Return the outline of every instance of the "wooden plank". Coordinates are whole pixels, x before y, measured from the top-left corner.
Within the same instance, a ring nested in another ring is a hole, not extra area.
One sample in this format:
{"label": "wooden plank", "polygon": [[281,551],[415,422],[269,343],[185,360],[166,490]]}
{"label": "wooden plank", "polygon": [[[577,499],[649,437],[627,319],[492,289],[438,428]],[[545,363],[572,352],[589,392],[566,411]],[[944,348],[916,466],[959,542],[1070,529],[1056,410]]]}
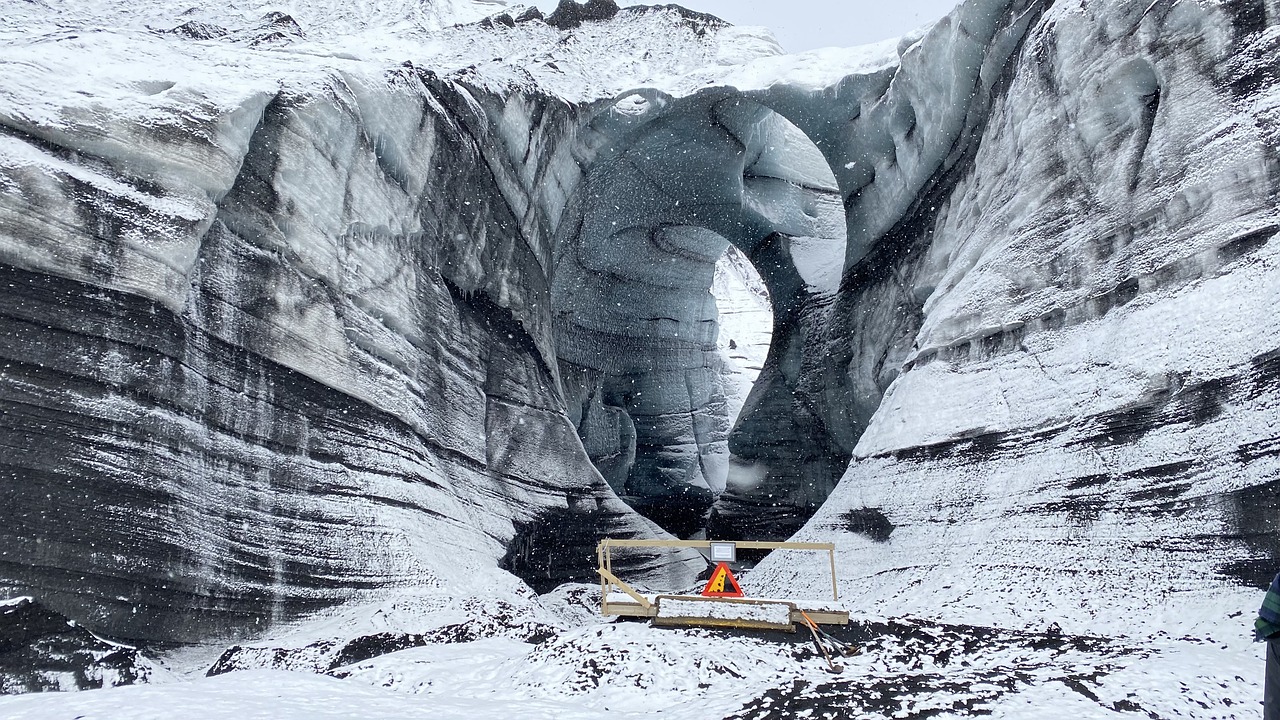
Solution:
{"label": "wooden plank", "polygon": [[737,629],[770,630],[779,630],[789,632],[795,632],[795,624],[780,624],[751,620],[738,620],[695,617],[653,617],[652,624],[658,626],[678,626],[719,627]]}
{"label": "wooden plank", "polygon": [[[659,626],[691,626],[718,627],[742,629],[795,631],[795,623],[791,618],[797,611],[793,603],[782,601],[763,601],[746,598],[729,598],[671,595],[660,595],[655,599],[659,609],[653,620],[653,624]],[[788,622],[772,622],[766,619],[734,617],[711,617],[712,608],[717,605],[762,606],[780,606],[783,610]],[[708,614],[667,614],[663,612],[664,601],[677,601],[682,604],[695,605],[702,604],[708,606]]]}
{"label": "wooden plank", "polygon": [[829,551],[831,576],[833,593],[833,600],[837,601],[839,600],[836,576],[836,569],[834,551],[834,547]]}
{"label": "wooden plank", "polygon": [[656,613],[656,607],[645,608],[636,603],[628,602],[624,603],[614,602],[607,603],[608,611],[603,614],[630,617],[653,617]]}
{"label": "wooden plank", "polygon": [[668,594],[656,595],[655,600],[669,599],[676,600],[736,604],[771,604],[794,605],[793,601],[772,598],[730,597],[711,597],[700,595]]}
{"label": "wooden plank", "polygon": [[[807,612],[814,621],[821,625],[848,625],[850,618],[849,611],[842,611],[819,609],[809,609],[798,603],[789,603],[798,606],[791,614],[791,621],[798,624],[803,622],[801,611]],[[633,601],[620,602],[607,602],[607,611],[603,614],[632,617],[653,617],[657,612],[657,605],[652,605],[647,608]],[[658,596],[682,600],[705,599],[700,596]],[[726,602],[731,601],[740,601],[751,602],[751,599],[723,598],[717,600]]]}
{"label": "wooden plank", "polygon": [[[601,589],[601,611],[602,615],[607,615],[611,614],[609,608],[608,598],[610,591],[610,587],[608,581],[602,576],[600,577]],[[598,545],[597,549],[598,567],[605,567],[605,554],[606,544],[602,542]]]}
{"label": "wooden plank", "polygon": [[[848,612],[837,612],[806,610],[809,617],[813,619],[815,623],[822,625],[848,625],[850,617]],[[803,617],[800,610],[796,610],[791,617],[792,622],[797,623],[803,623]]]}
{"label": "wooden plank", "polygon": [[[651,607],[652,603],[628,584],[614,576],[610,571],[603,568],[598,568],[597,571],[602,577],[620,589],[645,608],[647,609]],[[607,597],[607,593],[604,597]]]}
{"label": "wooden plank", "polygon": [[[607,603],[607,612],[602,614],[609,615],[631,617],[652,617],[657,613],[656,605],[647,609],[635,602],[615,602]],[[849,612],[838,612],[818,610],[805,610],[814,621],[821,625],[848,625],[850,620]],[[798,608],[791,616],[792,623],[802,623],[803,619]]]}

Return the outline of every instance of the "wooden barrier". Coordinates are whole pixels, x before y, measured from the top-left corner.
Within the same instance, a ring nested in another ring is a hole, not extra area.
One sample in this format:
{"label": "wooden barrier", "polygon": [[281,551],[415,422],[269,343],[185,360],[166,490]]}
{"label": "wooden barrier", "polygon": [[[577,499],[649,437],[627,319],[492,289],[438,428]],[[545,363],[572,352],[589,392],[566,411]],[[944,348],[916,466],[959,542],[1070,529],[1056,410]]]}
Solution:
{"label": "wooden barrier", "polygon": [[[660,612],[659,606],[664,598],[673,601],[695,600],[700,602],[712,600],[699,596],[658,595],[648,597],[620,579],[612,571],[612,548],[629,548],[710,549],[712,544],[731,541],[693,540],[642,540],[605,538],[597,545],[598,570],[601,580],[601,614],[654,618],[659,624],[706,625],[765,629],[759,622],[745,622],[697,616],[672,617]],[[842,608],[825,606],[820,603],[777,599],[747,598],[734,601],[741,603],[775,604],[782,603],[789,605],[792,612],[792,622],[799,622],[806,611],[817,622],[823,624],[848,624],[849,614]],[[839,601],[833,543],[746,541],[732,541],[736,548],[747,549],[826,551],[829,556],[833,596],[833,601]],[[614,587],[625,594],[626,598],[610,600]],[[774,629],[784,629],[776,624],[768,626]]]}

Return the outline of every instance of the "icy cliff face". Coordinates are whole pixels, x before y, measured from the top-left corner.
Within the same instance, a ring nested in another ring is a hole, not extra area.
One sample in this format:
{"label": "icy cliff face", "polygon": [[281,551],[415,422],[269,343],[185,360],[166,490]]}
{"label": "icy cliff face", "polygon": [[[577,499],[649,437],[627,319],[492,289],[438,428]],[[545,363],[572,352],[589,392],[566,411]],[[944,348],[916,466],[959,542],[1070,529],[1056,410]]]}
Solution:
{"label": "icy cliff face", "polygon": [[[1256,599],[1232,589],[1235,583],[1264,584],[1274,572],[1280,534],[1276,452],[1280,423],[1275,304],[1280,298],[1275,235],[1279,227],[1277,13],[1274,4],[1116,3],[1053,5],[1028,33],[969,165],[946,195],[884,241],[906,309],[920,314],[900,371],[859,440],[841,485],[802,535],[838,538],[852,565],[843,591],[861,607],[966,617],[981,622],[1021,620],[1095,632],[1153,632],[1174,625],[1229,634],[1227,615]],[[790,587],[816,568],[768,563],[757,578],[776,587]],[[868,296],[862,263],[846,278],[852,297]],[[882,532],[869,531],[871,516],[880,516]]]}
{"label": "icy cliff face", "polygon": [[[73,13],[31,3],[0,29],[0,249],[2,350],[0,584],[124,637],[188,640],[261,627],[296,613],[398,587],[472,593],[501,566],[541,589],[589,574],[599,535],[659,535],[668,532],[785,538],[823,506],[804,533],[841,535],[842,550],[861,564],[845,592],[887,608],[937,572],[965,579],[923,594],[921,603],[990,613],[1084,577],[1135,607],[1161,577],[1211,598],[1275,554],[1275,305],[1276,11],[1273,5],[973,0],[901,42],[783,57],[766,33],[680,10],[565,5],[548,19],[518,7],[466,26],[476,5],[312,4],[283,20],[250,2],[196,18],[153,2],[145,14],[110,2]],[[745,399],[713,292],[717,261],[730,249],[757,269],[771,308],[772,344]],[[697,565],[636,556],[618,569],[671,588],[688,580]],[[762,565],[754,581],[775,590],[807,584],[793,560]],[[974,580],[1006,589],[1003,606],[976,595]]]}
{"label": "icy cliff face", "polygon": [[[106,32],[18,41],[6,47],[6,66],[25,69],[4,86],[0,228],[4,346],[3,583],[121,637],[185,640],[242,630],[386,586],[441,586],[497,562],[538,585],[589,574],[598,536],[656,532],[617,499],[593,468],[564,409],[550,321],[551,233],[579,169],[569,153],[578,111],[562,101],[538,94],[490,94],[410,68],[272,55],[248,58],[234,46]],[[99,52],[112,63],[81,70],[85,55]]]}

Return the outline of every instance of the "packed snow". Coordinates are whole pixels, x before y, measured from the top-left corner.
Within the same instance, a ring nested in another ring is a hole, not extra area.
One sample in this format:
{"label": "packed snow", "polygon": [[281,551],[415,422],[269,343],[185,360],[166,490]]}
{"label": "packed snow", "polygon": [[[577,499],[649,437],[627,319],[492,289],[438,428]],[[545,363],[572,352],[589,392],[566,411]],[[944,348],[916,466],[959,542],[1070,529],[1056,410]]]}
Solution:
{"label": "packed snow", "polygon": [[790,624],[791,605],[777,602],[738,602],[710,599],[700,600],[661,598],[658,604],[657,618],[707,618],[721,620],[732,620],[753,621],[781,625]]}

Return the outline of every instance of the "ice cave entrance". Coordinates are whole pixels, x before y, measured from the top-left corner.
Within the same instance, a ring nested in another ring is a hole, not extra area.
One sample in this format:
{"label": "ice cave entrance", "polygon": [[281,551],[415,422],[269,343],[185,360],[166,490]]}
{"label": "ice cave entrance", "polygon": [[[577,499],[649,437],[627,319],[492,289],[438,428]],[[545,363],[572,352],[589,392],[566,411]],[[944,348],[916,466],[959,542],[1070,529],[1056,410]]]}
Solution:
{"label": "ice cave entrance", "polygon": [[716,347],[722,358],[728,425],[732,428],[740,415],[743,405],[767,358],[773,331],[773,312],[767,287],[762,277],[743,252],[731,244],[716,262],[711,290],[716,302],[719,329]]}
{"label": "ice cave entrance", "polygon": [[622,500],[679,537],[697,537],[718,517],[719,531],[756,539],[786,538],[824,501],[845,466],[798,391],[806,337],[835,298],[845,257],[846,227],[841,194],[829,164],[812,140],[783,116],[729,89],[677,99],[654,92],[626,94],[592,121],[579,154],[592,160],[571,204],[575,214],[560,229],[552,294],[561,374],[573,419],[590,459]]}

